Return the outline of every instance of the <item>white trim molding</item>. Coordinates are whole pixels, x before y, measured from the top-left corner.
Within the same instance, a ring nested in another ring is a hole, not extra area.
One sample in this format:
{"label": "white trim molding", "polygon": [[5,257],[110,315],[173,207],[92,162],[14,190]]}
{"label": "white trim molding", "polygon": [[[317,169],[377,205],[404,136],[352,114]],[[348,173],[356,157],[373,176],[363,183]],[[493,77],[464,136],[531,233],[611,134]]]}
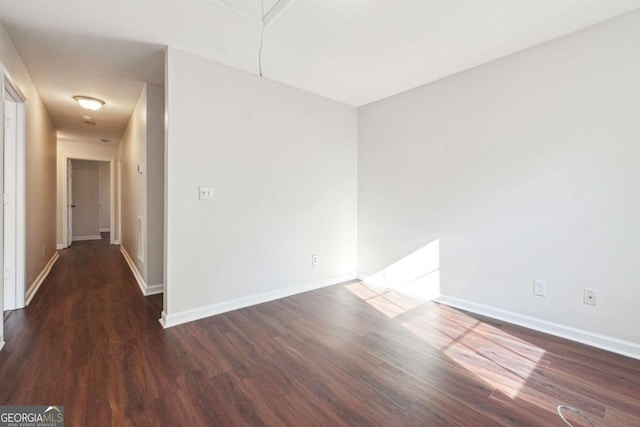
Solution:
{"label": "white trim molding", "polygon": [[143,295],[146,296],[163,293],[164,285],[162,284],[147,285],[142,275],[137,268],[135,264],[126,250],[123,246],[120,246],[120,250],[135,278]]}
{"label": "white trim molding", "polygon": [[74,236],[72,237],[72,241],[79,241],[96,240],[100,240],[103,238],[99,235],[93,235],[91,236]]}
{"label": "white trim molding", "polygon": [[100,231],[101,233],[106,232],[110,232],[111,229],[109,228],[101,228]]}
{"label": "white trim molding", "polygon": [[64,245],[59,243],[57,244],[56,245],[56,249],[58,250],[65,249]]}
{"label": "white trim molding", "polygon": [[584,330],[555,323],[529,316],[449,296],[440,296],[434,300],[435,302],[495,319],[500,320],[534,330],[570,340],[615,353],[640,360],[640,344]]}
{"label": "white trim molding", "polygon": [[50,272],[54,264],[58,260],[59,256],[58,252],[54,252],[54,253],[38,276],[36,278],[26,293],[25,301],[25,305],[29,305],[31,301]]}
{"label": "white trim molding", "polygon": [[198,308],[175,313],[167,315],[165,311],[162,312],[162,316],[159,320],[163,327],[166,328],[239,309],[267,302],[310,291],[351,281],[356,279],[356,272],[337,276],[330,278],[297,286],[272,291],[246,297],[239,298]]}
{"label": "white trim molding", "polygon": [[0,351],[2,350],[5,344],[5,341],[3,340],[1,341],[0,342]]}

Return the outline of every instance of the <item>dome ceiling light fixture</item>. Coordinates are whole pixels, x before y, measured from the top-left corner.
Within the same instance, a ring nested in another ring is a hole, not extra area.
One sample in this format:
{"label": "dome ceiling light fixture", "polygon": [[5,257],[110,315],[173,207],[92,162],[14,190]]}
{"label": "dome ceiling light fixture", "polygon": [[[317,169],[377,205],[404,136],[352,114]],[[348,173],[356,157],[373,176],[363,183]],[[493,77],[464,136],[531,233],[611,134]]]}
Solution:
{"label": "dome ceiling light fixture", "polygon": [[105,101],[97,98],[77,95],[72,98],[81,106],[86,109],[94,111],[101,109],[105,105]]}

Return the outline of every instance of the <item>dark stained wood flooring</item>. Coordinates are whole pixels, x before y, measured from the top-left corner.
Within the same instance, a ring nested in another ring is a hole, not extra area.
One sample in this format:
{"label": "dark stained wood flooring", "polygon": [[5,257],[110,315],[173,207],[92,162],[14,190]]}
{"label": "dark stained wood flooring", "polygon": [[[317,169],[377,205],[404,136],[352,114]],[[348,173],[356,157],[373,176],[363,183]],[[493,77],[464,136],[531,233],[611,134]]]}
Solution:
{"label": "dark stained wood flooring", "polygon": [[[322,289],[163,330],[158,322],[162,304],[162,296],[143,297],[117,247],[103,241],[79,243],[66,249],[29,307],[6,314],[6,346],[0,354],[0,404],[64,405],[67,426],[280,426],[564,426],[554,410],[561,403],[582,408],[598,426],[640,426],[640,361],[631,359],[434,304],[420,303],[393,292],[376,292],[357,282]],[[576,426],[585,426],[575,417],[571,417]]]}

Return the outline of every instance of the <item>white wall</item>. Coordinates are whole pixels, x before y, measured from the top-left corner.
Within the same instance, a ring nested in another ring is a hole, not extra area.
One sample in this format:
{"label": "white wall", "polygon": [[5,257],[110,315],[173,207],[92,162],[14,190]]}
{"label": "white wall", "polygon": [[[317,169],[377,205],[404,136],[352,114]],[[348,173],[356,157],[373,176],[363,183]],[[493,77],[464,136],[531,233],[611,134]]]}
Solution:
{"label": "white wall", "polygon": [[164,160],[165,136],[165,95],[163,87],[148,83],[147,88],[147,134],[146,157],[146,187],[147,219],[146,223],[148,276],[147,280],[150,285],[164,284],[164,172],[165,164]]}
{"label": "white wall", "polygon": [[[640,158],[640,11],[611,21],[359,109],[359,173],[358,268],[363,274],[372,275],[433,241],[440,240],[440,291],[445,295],[640,344],[638,309],[640,266],[637,255],[639,206]],[[584,287],[599,290],[599,306],[593,307],[582,304]],[[532,296],[532,280],[548,280],[548,297]]]}
{"label": "white wall", "polygon": [[[146,239],[146,218],[147,214],[146,193],[146,150],[147,130],[146,126],[147,120],[147,90],[146,85],[142,91],[120,143],[120,158],[122,166],[122,245],[129,255],[143,279],[147,282],[147,265],[145,261],[146,255],[144,250]],[[139,236],[137,222],[139,217],[143,218],[143,244],[139,244]],[[139,165],[142,169],[138,170]]]}
{"label": "white wall", "polygon": [[[67,206],[65,198],[65,194],[67,167],[67,158],[76,159],[84,159],[104,161],[113,161],[117,166],[119,145],[112,145],[89,142],[71,141],[60,139],[57,142],[57,216],[57,244],[59,248],[65,247],[66,238],[65,235],[65,226],[67,219]],[[114,173],[115,194],[114,195],[114,208],[116,212],[119,208],[117,204],[118,198],[117,190],[119,185],[117,181],[117,174]],[[116,226],[112,233],[115,241],[119,242],[117,219],[117,214],[114,219]]]}
{"label": "white wall", "polygon": [[[355,109],[269,80],[261,84],[259,77],[174,49],[168,49],[168,98],[167,187],[167,275],[165,316],[168,324],[191,317],[203,317],[230,306],[256,301],[256,295],[268,297],[293,287],[306,286],[339,279],[355,272],[356,238],[356,191],[357,129]],[[198,186],[214,186],[215,201],[198,201]],[[311,266],[311,254],[319,254],[319,265]]]}
{"label": "white wall", "polygon": [[110,163],[106,162],[99,162],[100,186],[100,232],[112,231],[110,229]]}
{"label": "white wall", "polygon": [[[34,86],[28,72],[4,28],[0,25],[0,61],[6,68],[20,90],[27,97],[26,110],[26,199],[25,203],[26,215],[25,222],[26,234],[25,287],[28,292],[55,252],[55,214],[55,184],[56,151],[55,146],[55,127]],[[0,330],[2,325],[2,320],[0,320]]]}
{"label": "white wall", "polygon": [[[152,84],[145,84],[120,144],[120,158],[122,162],[122,244],[145,282],[145,286],[161,288],[163,283],[164,263],[164,134],[164,87]],[[140,217],[142,221],[142,245],[139,241],[138,223]]]}
{"label": "white wall", "polygon": [[82,160],[72,160],[72,200],[75,207],[73,209],[72,236],[74,240],[85,240],[91,238],[100,238],[100,167],[99,162]]}

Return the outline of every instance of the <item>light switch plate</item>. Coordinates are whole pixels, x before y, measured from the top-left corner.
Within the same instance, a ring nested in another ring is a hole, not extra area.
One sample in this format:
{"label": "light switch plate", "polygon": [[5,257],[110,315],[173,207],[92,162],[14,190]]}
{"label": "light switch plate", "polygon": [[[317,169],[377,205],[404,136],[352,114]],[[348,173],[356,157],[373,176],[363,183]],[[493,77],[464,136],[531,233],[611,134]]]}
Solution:
{"label": "light switch plate", "polygon": [[202,200],[213,200],[214,198],[214,191],[213,187],[199,187],[199,199]]}
{"label": "light switch plate", "polygon": [[584,297],[583,301],[585,303],[583,304],[596,306],[597,304],[597,290],[585,288],[584,291]]}

